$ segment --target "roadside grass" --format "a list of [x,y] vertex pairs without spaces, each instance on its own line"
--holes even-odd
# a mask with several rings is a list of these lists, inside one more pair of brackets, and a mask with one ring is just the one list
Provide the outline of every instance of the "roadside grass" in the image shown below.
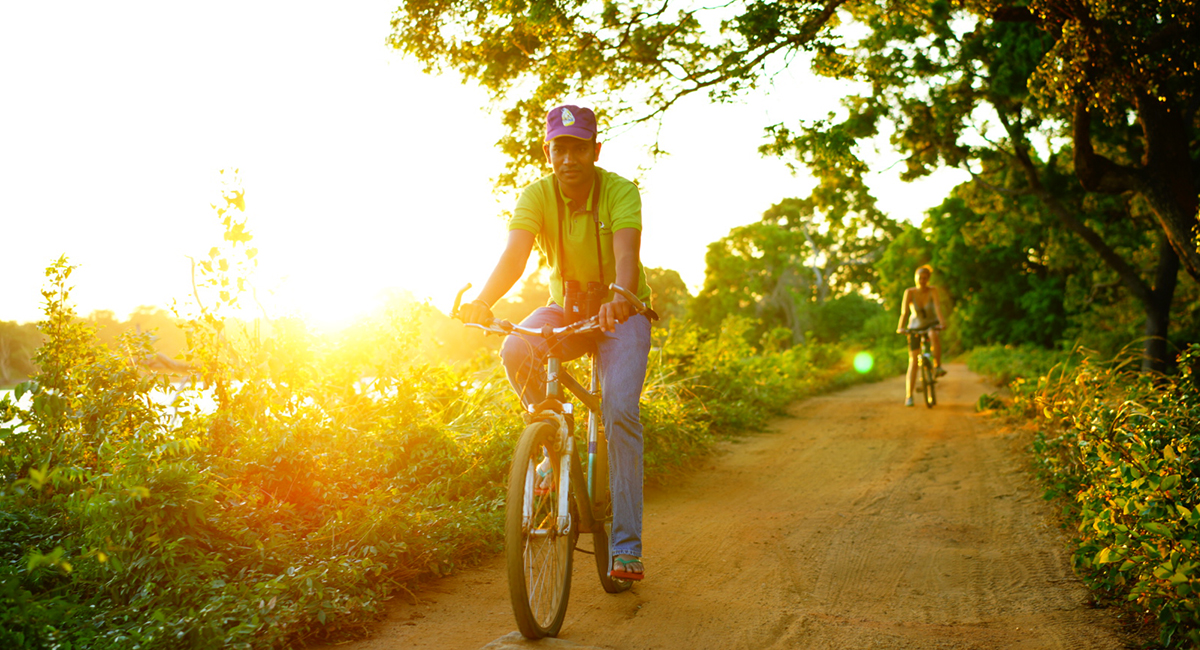
[[1025,349],[993,349],[971,354],[978,373],[994,367],[1008,371],[1014,399],[1004,412],[1036,423],[1031,450],[1036,470],[1046,489],[1046,498],[1060,504],[1074,538],[1073,567],[1102,601],[1121,603],[1132,626],[1156,626],[1163,648],[1200,647],[1200,383],[1200,346],[1194,345],[1180,355],[1177,375],[1169,377],[1138,372],[1140,359],[1133,353],[1106,360],[1079,349],[1057,355]]
[[[453,572],[501,549],[504,480],[516,435],[523,427],[515,401],[493,354],[454,364],[429,362],[419,354],[421,325],[414,315],[398,312],[356,330],[354,338],[330,341],[294,321],[276,321],[269,333],[236,327],[215,313],[237,297],[228,295],[186,325],[196,385],[186,391],[141,370],[136,361],[152,353],[147,336],[127,335],[113,349],[99,343],[91,326],[77,318],[69,302],[70,266],[62,259],[50,269],[38,377],[16,388],[15,398],[0,405],[0,647],[57,648],[278,648],[363,625],[395,594],[418,589],[421,580]],[[745,342],[746,323],[733,319],[715,336],[681,324],[657,332],[643,404],[646,474],[651,481],[685,466],[722,438],[762,427],[799,397],[897,373],[895,350],[875,351],[879,362],[865,375],[848,370],[854,350],[822,343],[765,353]]]
[[1073,358],[1080,356],[1056,350],[1047,350],[1034,345],[1011,346],[994,345],[976,348],[970,351],[968,358],[968,366],[972,371],[990,378],[998,386],[1007,386],[1018,380],[1023,380],[1020,385],[1045,375],[1058,366],[1065,364],[1069,367]]

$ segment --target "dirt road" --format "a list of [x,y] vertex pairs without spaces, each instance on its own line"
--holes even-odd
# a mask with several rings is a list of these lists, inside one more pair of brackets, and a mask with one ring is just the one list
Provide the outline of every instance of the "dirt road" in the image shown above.
[[974,411],[975,401],[988,388],[962,365],[950,365],[934,410],[902,406],[902,377],[796,403],[790,417],[774,422],[773,431],[726,444],[696,471],[646,495],[645,538],[648,578],[627,593],[607,596],[598,585],[590,556],[577,555],[570,606],[560,639],[536,645],[519,639],[510,610],[501,559],[437,583],[415,604],[397,599],[370,639],[340,646],[344,650],[529,648],[681,649],[993,649],[1123,648],[1114,612],[1088,607],[1088,592],[1071,573],[1062,536],[1048,517],[1053,506],[1041,501],[1011,434]]

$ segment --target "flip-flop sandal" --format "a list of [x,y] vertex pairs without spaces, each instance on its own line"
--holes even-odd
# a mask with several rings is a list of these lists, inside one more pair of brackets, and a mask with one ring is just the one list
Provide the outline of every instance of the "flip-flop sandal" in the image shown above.
[[[644,577],[644,566],[639,558],[635,558],[628,560],[624,560],[618,557],[613,557],[614,567],[609,571],[609,576],[613,578],[629,580],[642,580]],[[626,570],[632,565],[637,565],[643,571],[635,572]],[[616,568],[618,564],[621,568]]]

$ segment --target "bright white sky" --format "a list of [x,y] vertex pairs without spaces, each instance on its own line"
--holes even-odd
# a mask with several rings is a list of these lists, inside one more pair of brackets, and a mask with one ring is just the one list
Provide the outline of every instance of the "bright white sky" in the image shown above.
[[[260,298],[273,316],[297,313],[330,328],[374,309],[389,289],[406,289],[446,310],[457,288],[469,281],[481,286],[503,245],[506,227],[498,215],[515,197],[493,197],[491,180],[501,169],[499,117],[486,113],[486,93],[452,78],[430,78],[384,43],[397,0],[369,0],[347,3],[261,3],[214,1],[202,3],[126,2],[0,3],[0,234],[4,256],[0,284],[0,320],[39,321],[45,268],[63,253],[76,265],[73,300],[80,314],[107,308],[123,318],[138,305],[168,306],[191,296],[189,255],[198,259],[220,241],[221,228],[209,204],[219,200],[220,169],[239,168],[246,192],[248,225],[258,249]],[[780,78],[775,89],[737,105],[711,106],[698,97],[669,115],[660,139],[671,156],[652,164],[644,151],[648,133],[622,133],[606,140],[600,166],[633,177],[641,167],[644,208],[643,263],[674,269],[695,289],[703,283],[705,247],[785,197],[806,195],[812,181],[791,175],[783,162],[756,154],[766,124],[818,118],[835,109],[841,88],[798,71]],[[898,218],[918,221],[962,176],[943,175],[917,185],[900,184],[889,171],[872,184],[883,208]]]

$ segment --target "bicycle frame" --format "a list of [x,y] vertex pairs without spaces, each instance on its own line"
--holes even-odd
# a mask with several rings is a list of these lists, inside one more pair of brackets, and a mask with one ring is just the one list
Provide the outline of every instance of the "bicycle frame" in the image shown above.
[[[570,337],[602,330],[599,316],[558,327],[529,328],[494,319],[486,323],[463,323],[490,333],[545,341],[545,403],[525,408],[535,415],[518,440],[509,476],[505,518],[505,544],[506,566],[514,614],[521,633],[531,640],[556,635],[564,622],[570,589],[572,560],[579,534],[591,534],[597,571],[605,592],[616,593],[629,589],[631,581],[613,577],[608,538],[608,505],[606,475],[606,443],[601,418],[600,359],[595,347],[587,352],[591,367],[590,387],[586,388],[564,368],[560,343]],[[574,395],[588,411],[586,474],[576,449],[575,405],[567,396]],[[614,284],[609,287],[632,304],[640,315],[650,311],[635,295]],[[546,464],[556,463],[553,490],[547,482],[549,473],[536,459],[540,456]],[[451,314],[458,317],[461,298],[470,285],[459,291]]]
[[932,352],[931,327],[924,327],[916,329],[908,329],[907,333],[919,336],[921,341],[921,348],[920,361],[922,365],[928,363],[932,368]]
[[921,361],[922,365],[932,368],[933,366],[932,353],[932,344],[929,330],[924,330],[921,334]]
[[[932,357],[932,347],[931,326],[917,329],[907,329],[908,335],[915,335],[920,337],[920,353],[916,358],[918,373],[924,395],[925,406],[932,407],[936,402],[936,371]],[[916,378],[910,376],[910,380],[915,384]]]
[[[599,385],[599,360],[595,351],[587,353],[591,363],[591,377],[590,388],[585,388],[563,368],[563,361],[551,345],[545,360],[546,374],[546,395],[562,403],[565,425],[560,432],[559,442],[564,452],[559,474],[561,481],[568,481],[567,485],[560,485],[560,513],[568,512],[569,503],[565,501],[567,494],[574,495],[580,520],[580,532],[590,533],[603,524],[598,518],[594,507],[597,491],[603,486],[597,486],[597,458],[604,437],[599,422],[602,415]],[[552,336],[564,337],[598,330],[599,326],[594,318],[547,331],[531,330],[497,320],[491,325],[473,325],[485,331],[498,334],[548,338]],[[576,452],[574,434],[574,406],[566,397],[564,389],[582,402],[588,411],[587,454],[587,471],[585,475]],[[632,293],[614,284],[610,284],[610,289],[619,294],[636,307],[639,314],[648,312],[648,308]],[[457,314],[462,296],[472,286],[468,284],[459,291],[451,313]],[[569,517],[560,514],[559,530],[564,533],[569,526]],[[570,477],[584,477],[584,487],[581,491],[578,483]]]
[[[599,423],[601,405],[598,396],[598,359],[594,352],[588,354],[591,364],[591,376],[590,389],[584,387],[562,367],[562,359],[552,352],[546,357],[546,394],[562,402],[567,425],[561,433],[561,442],[565,451],[562,462],[571,462],[571,467],[561,467],[560,480],[571,482],[569,486],[560,486],[559,495],[573,494],[580,519],[580,532],[591,533],[598,524],[593,508],[596,492],[596,455],[600,446],[601,433]],[[588,410],[587,445],[587,470],[585,475],[575,448],[574,427],[574,404],[565,398],[564,388],[581,401]],[[571,476],[585,477],[585,486],[581,494],[578,482],[569,480]],[[560,503],[560,512],[567,512],[568,503]]]

